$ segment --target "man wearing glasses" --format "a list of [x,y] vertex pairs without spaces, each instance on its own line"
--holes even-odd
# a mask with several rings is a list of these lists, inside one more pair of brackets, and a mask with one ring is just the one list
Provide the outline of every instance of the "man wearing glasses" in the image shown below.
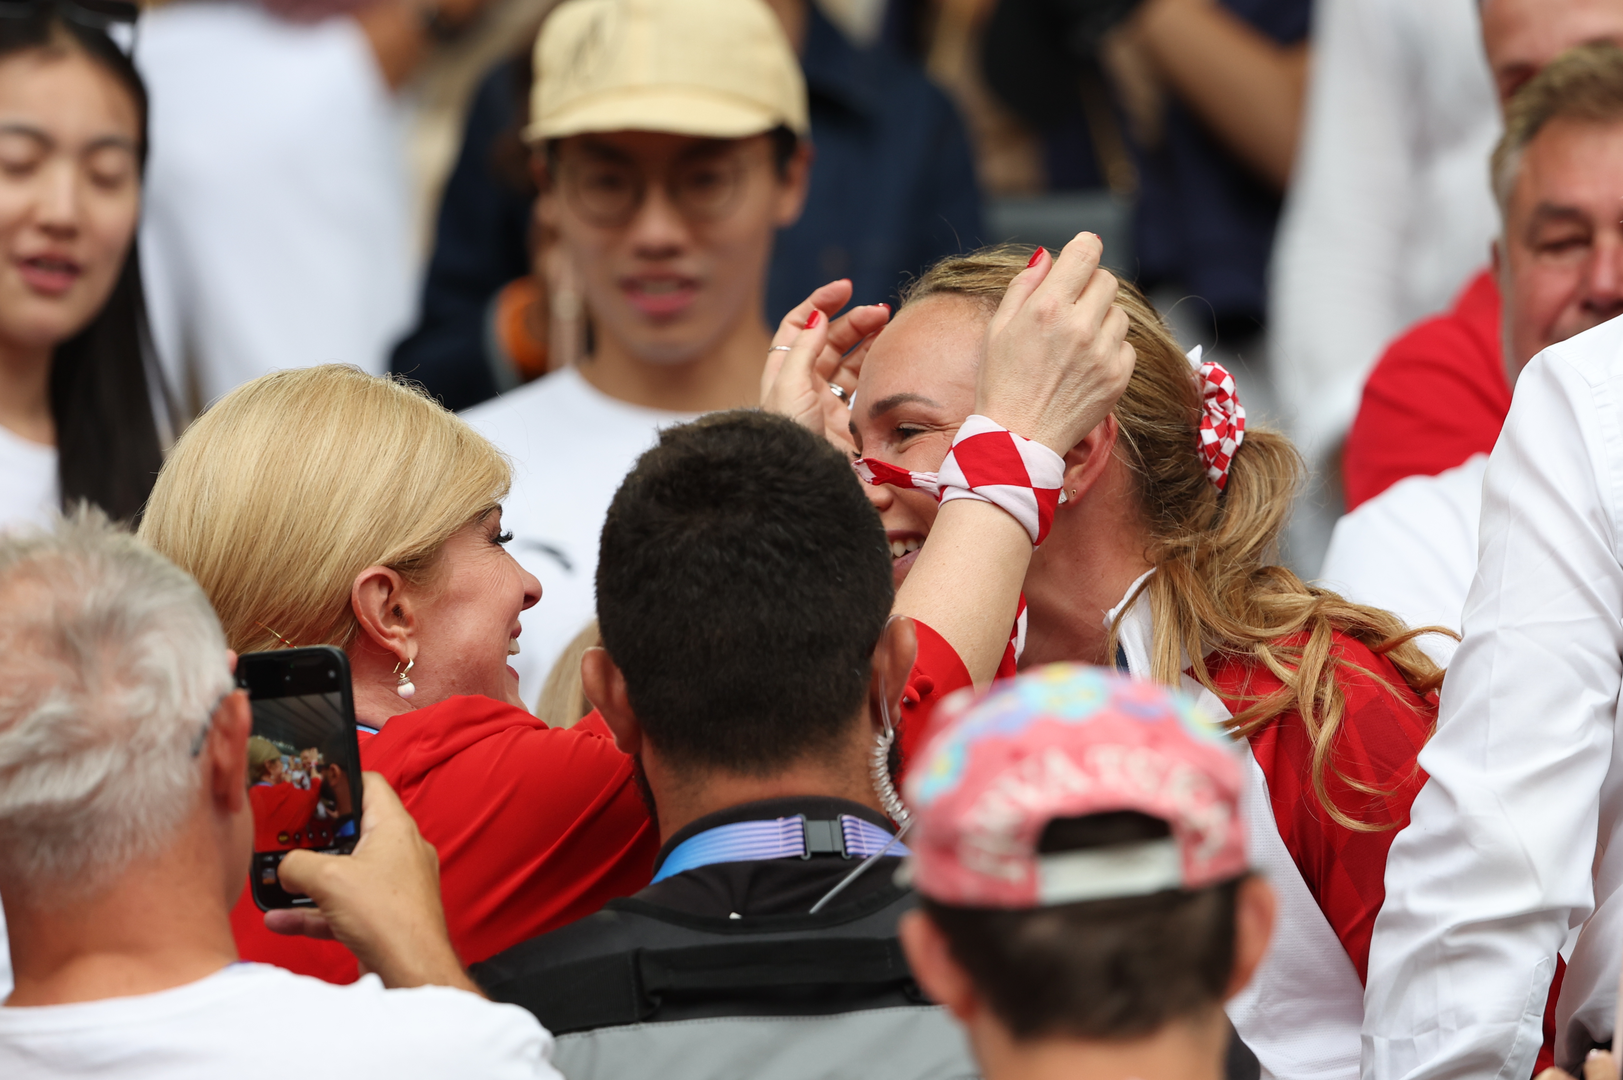
[[515,536],[514,554],[544,585],[544,602],[525,618],[522,653],[513,660],[525,699],[533,701],[558,653],[591,618],[598,534],[615,488],[658,429],[708,411],[756,405],[771,335],[763,319],[763,294],[775,231],[796,221],[805,198],[810,160],[805,80],[780,22],[763,0],[567,0],[547,19],[536,45],[529,140],[539,190],[538,217],[556,235],[580,283],[591,331],[587,359],[469,411],[466,417],[513,459],[516,472],[504,519]]

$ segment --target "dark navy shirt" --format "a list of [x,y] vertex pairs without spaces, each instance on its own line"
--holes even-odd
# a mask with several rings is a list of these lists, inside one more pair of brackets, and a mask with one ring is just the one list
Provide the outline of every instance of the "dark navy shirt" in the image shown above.
[[[902,281],[946,255],[976,247],[982,240],[980,200],[963,123],[944,94],[928,81],[917,65],[884,47],[857,49],[810,2],[803,60],[815,157],[806,206],[798,223],[780,232],[770,265],[765,314],[771,326],[817,287],[841,276],[854,280],[854,303],[893,302]],[[502,135],[516,130],[523,94],[523,60],[505,62],[488,75],[474,96],[461,151],[445,186],[416,329],[396,347],[390,368],[421,382],[453,409],[464,409],[498,393],[486,339],[488,306],[502,286],[530,271],[526,242],[533,196],[511,161],[501,159]]]

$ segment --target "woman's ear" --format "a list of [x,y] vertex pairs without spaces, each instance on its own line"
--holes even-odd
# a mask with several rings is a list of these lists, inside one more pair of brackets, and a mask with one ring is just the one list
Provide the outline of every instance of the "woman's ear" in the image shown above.
[[1069,451],[1064,456],[1065,467],[1062,484],[1064,503],[1074,504],[1079,501],[1098,483],[1110,461],[1119,436],[1119,424],[1114,414],[1108,416],[1102,421]]
[[412,600],[407,596],[406,583],[398,572],[386,566],[374,565],[359,572],[352,586],[351,606],[365,639],[404,662],[415,659],[415,646],[411,640],[417,629],[417,621]]

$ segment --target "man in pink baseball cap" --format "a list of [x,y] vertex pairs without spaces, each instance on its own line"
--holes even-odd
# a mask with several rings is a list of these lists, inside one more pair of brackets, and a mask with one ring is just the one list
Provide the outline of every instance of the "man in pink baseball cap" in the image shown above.
[[899,928],[906,953],[920,986],[962,1022],[987,1080],[1045,1076],[1215,1080],[1222,1075],[1231,1032],[1222,1003],[1246,985],[1267,950],[1276,905],[1271,887],[1248,870],[1240,764],[1227,737],[1185,698],[1164,688],[1079,664],[1040,667],[977,697],[967,690],[941,704],[934,733],[908,776],[906,800],[913,813],[910,857],[904,868],[922,901]]

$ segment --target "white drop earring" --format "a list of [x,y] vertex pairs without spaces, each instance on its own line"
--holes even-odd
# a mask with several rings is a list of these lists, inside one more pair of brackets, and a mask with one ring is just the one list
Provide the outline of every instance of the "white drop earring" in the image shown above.
[[414,659],[405,661],[404,666],[397,662],[394,672],[398,682],[396,693],[403,699],[410,700],[415,693],[415,687],[410,677],[410,673],[415,663]]

